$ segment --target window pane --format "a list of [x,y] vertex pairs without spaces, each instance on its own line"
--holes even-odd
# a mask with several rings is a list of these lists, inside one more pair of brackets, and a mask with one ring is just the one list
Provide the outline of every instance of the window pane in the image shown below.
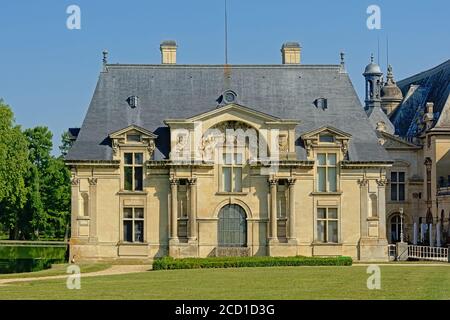
[[231,168],[229,167],[226,167],[222,168],[222,172],[223,190],[225,192],[231,192]]
[[319,154],[317,155],[318,165],[326,165],[326,154]]
[[124,163],[126,164],[130,164],[130,166],[133,162],[133,154],[131,153],[125,153],[124,156]]
[[127,219],[131,219],[132,217],[132,208],[124,208],[124,218]]
[[328,154],[327,160],[328,165],[332,165],[332,166],[336,165],[336,154]]
[[136,153],[135,156],[135,164],[139,165],[143,164],[143,154],[141,153]]
[[318,219],[326,219],[326,209],[324,208],[318,208]]
[[326,241],[325,236],[325,221],[317,221],[317,241],[321,242],[325,242]]
[[143,168],[141,167],[135,167],[135,190],[142,191],[143,189]]
[[320,167],[318,169],[318,191],[321,192],[326,192],[326,168]]
[[320,135],[319,140],[321,142],[329,143],[333,143],[334,141],[334,136],[330,135]]
[[337,221],[329,221],[328,224],[328,242],[337,243],[338,241],[338,234],[337,225],[338,227]]
[[391,199],[392,201],[396,201],[398,200],[397,195],[397,184],[391,183]]
[[139,135],[134,134],[131,134],[127,135],[127,141],[132,142],[141,142],[141,136]]
[[400,172],[398,173],[399,181],[400,182],[405,182],[405,174],[404,172]]
[[136,219],[143,219],[144,217],[144,209],[142,208],[135,208],[134,211],[134,215]]
[[223,156],[223,164],[231,165],[232,163],[232,154],[230,153],[224,153]]
[[405,184],[399,184],[399,192],[398,197],[399,199],[397,200],[401,201],[404,201],[405,199]]
[[397,182],[397,172],[391,172],[391,182]]
[[132,173],[132,167],[125,167],[124,170],[124,189],[127,190],[131,191],[132,189],[132,178],[133,180]]
[[144,242],[144,222],[142,221],[135,221],[134,224],[134,228],[135,236],[134,241],[137,242]]
[[131,242],[133,241],[132,236],[132,221],[124,221],[123,224],[124,235],[123,240],[127,242]]
[[328,211],[328,219],[337,219],[337,208],[329,208]]
[[332,192],[336,192],[337,190],[337,183],[336,168],[331,167],[333,168],[328,168],[328,179],[329,187],[328,191]]
[[235,164],[238,165],[242,165],[243,163],[243,157],[241,153],[237,153],[236,155],[235,153]]
[[238,167],[240,168],[234,168],[234,172],[235,192],[241,192],[242,190],[242,168]]

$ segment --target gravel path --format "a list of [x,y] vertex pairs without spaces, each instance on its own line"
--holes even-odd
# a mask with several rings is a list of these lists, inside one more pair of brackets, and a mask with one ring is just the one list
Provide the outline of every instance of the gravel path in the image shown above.
[[[85,274],[81,273],[81,278],[87,277],[104,276],[126,274],[144,272],[150,270],[150,267],[147,265],[114,265],[109,268],[101,271],[86,273]],[[25,278],[0,279],[0,285],[12,283],[22,282],[37,281],[42,280],[63,279],[68,278],[69,274],[65,275],[60,275],[43,277]]]

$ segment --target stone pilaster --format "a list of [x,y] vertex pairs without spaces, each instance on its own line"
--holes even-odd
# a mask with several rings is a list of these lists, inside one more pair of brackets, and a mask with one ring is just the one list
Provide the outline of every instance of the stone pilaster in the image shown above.
[[170,230],[170,238],[174,240],[178,239],[177,229],[178,225],[177,223],[178,217],[178,201],[177,197],[178,193],[178,189],[179,179],[171,177],[170,181],[171,189],[171,209]]
[[88,178],[89,188],[89,213],[90,219],[89,238],[89,242],[97,242],[97,185],[98,179],[96,178]]
[[377,180],[378,190],[378,206],[379,228],[379,238],[385,240],[386,240],[386,190],[387,180],[385,179],[379,179],[381,180]]
[[269,239],[276,242],[277,240],[277,189],[278,179],[272,178],[271,178],[267,181],[269,182],[270,190],[270,217],[269,221],[270,225],[269,231],[270,229]]
[[368,236],[367,214],[368,210],[368,180],[364,178],[360,180],[358,180],[358,183],[360,187],[360,228],[361,238],[364,238]]
[[294,241],[298,238],[296,237],[295,218],[295,187],[296,179],[292,179],[294,178],[288,180],[289,190],[289,237],[289,241]]
[[79,189],[80,179],[79,179],[75,177],[71,179],[71,238],[75,238],[78,237],[78,223],[77,218],[79,214]]
[[197,212],[197,178],[192,178],[188,180],[189,188],[190,203],[189,220],[189,235],[188,233],[189,240],[196,240],[197,238],[197,224],[196,220]]

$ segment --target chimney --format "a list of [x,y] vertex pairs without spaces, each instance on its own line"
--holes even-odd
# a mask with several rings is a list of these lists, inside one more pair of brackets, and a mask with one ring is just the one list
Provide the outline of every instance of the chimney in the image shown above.
[[287,42],[282,45],[281,51],[282,53],[282,63],[285,64],[300,64],[301,60],[301,48],[299,43],[297,42]]
[[160,46],[161,54],[161,58],[162,64],[176,64],[176,58],[177,46],[176,42],[172,40],[167,40],[169,41],[163,41]]

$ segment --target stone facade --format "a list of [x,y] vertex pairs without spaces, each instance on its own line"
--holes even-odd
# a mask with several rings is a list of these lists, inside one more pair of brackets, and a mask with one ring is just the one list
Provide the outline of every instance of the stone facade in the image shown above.
[[[245,246],[249,255],[292,256],[296,255],[313,256],[330,256],[343,255],[364,260],[386,260],[385,203],[386,174],[389,164],[346,164],[346,149],[351,136],[332,127],[319,128],[302,136],[311,145],[307,161],[295,160],[294,130],[298,122],[294,120],[285,120],[274,123],[273,118],[237,105],[229,105],[211,113],[207,113],[191,119],[167,120],[173,135],[180,129],[189,128],[187,145],[194,145],[194,133],[192,123],[201,121],[204,129],[200,134],[204,138],[209,128],[225,123],[239,122],[269,136],[257,138],[273,139],[267,127],[277,127],[277,134],[287,137],[287,147],[278,158],[276,171],[267,174],[264,165],[255,159],[246,158],[242,167],[242,190],[227,192],[221,189],[221,162],[217,161],[205,162],[201,154],[198,161],[192,160],[189,164],[174,160],[152,161],[151,139],[155,139],[146,131],[134,126],[110,135],[113,141],[118,138],[117,148],[111,161],[98,163],[67,162],[72,168],[74,184],[72,189],[73,209],[71,255],[77,259],[110,259],[131,258],[146,259],[168,255],[176,257],[214,256],[220,245],[218,241],[220,210],[231,204],[240,206],[245,211]],[[337,172],[337,189],[330,192],[317,190],[318,172],[316,161],[318,154],[336,154]],[[138,191],[125,191],[124,180],[124,158],[126,153],[143,154],[143,189]],[[315,214],[319,208],[331,208],[337,210],[337,241],[322,242],[317,239],[318,221]],[[144,233],[142,242],[127,242],[124,238],[124,208],[143,208]],[[127,136],[142,135],[142,142],[127,142]],[[320,136],[333,137],[333,142],[320,142]],[[172,135],[172,151],[180,139]],[[283,197],[285,210],[281,213],[279,197]],[[217,159],[220,148],[213,152],[213,159]]]
[[[72,171],[72,218],[70,254],[72,260],[148,260],[168,255],[175,257],[242,256],[347,256],[364,261],[384,261],[388,259],[387,245],[391,238],[391,219],[401,206],[406,214],[406,230],[427,206],[435,213],[435,198],[423,202],[426,188],[424,158],[439,164],[430,178],[433,182],[446,165],[450,140],[446,132],[429,130],[420,138],[424,146],[408,142],[385,130],[389,120],[373,109],[382,108],[380,68],[372,63],[366,68],[365,75],[371,84],[367,86],[366,109],[370,111],[368,117],[356,97],[343,62],[335,66],[306,66],[300,64],[300,46],[295,43],[283,46],[283,66],[176,66],[176,43],[165,41],[161,47],[163,65],[109,65],[106,60],[83,127],[73,136],[74,144],[65,161]],[[391,172],[405,172],[405,200],[391,202]],[[448,196],[442,196],[439,206],[449,206]],[[432,182],[430,195],[439,191]]]

